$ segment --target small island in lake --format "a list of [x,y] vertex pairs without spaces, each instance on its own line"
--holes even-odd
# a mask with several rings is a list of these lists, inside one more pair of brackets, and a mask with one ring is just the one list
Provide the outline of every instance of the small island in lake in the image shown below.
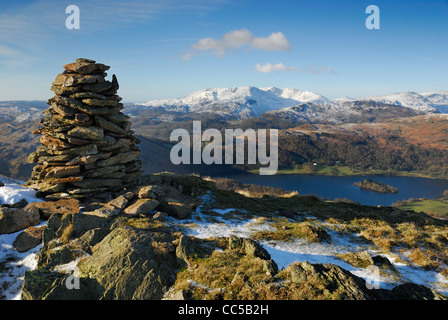
[[363,181],[359,182],[355,182],[354,185],[359,187],[363,189],[366,189],[382,193],[398,193],[398,188],[379,182],[371,180],[372,179],[364,179]]

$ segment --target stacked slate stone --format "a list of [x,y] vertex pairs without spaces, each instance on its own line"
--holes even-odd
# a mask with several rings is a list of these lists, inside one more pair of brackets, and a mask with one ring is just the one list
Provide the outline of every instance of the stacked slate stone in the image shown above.
[[122,112],[123,106],[117,92],[119,87],[115,74],[109,82],[105,73],[110,67],[88,59],[77,59],[75,63],[65,65],[63,73],[58,75],[50,88],[56,95],[47,102],[51,107],[43,112],[44,118],[40,121],[43,126],[33,133],[42,135],[40,140],[41,145],[28,158],[29,163],[38,163],[33,170],[31,179],[25,184],[29,187],[39,190],[40,194],[48,199],[55,199],[67,197],[82,198],[100,198],[138,183],[143,162],[139,158],[141,153],[136,144],[141,143],[133,134],[129,117]]

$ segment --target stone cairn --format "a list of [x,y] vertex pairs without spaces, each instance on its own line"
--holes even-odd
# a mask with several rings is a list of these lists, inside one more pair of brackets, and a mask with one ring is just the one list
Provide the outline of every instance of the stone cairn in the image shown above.
[[77,59],[75,63],[65,64],[63,73],[58,75],[50,88],[56,95],[48,101],[49,108],[43,112],[42,127],[33,132],[40,135],[40,145],[28,158],[28,162],[37,164],[34,168],[30,179],[25,185],[38,191],[46,199],[53,200],[64,198],[106,198],[112,192],[117,192],[138,183],[143,162],[139,160],[141,153],[136,144],[141,143],[133,134],[128,116],[121,112],[123,105],[117,93],[119,86],[114,74],[111,81],[106,80],[106,72],[110,67],[88,59]]

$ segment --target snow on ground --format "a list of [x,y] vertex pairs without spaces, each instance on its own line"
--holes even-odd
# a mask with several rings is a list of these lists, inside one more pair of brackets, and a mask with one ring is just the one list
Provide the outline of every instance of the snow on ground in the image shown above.
[[14,183],[5,183],[5,185],[0,188],[0,204],[13,204],[18,202],[22,199],[25,199],[29,203],[43,201],[35,196],[36,191],[30,188],[26,188],[18,184]]
[[[19,300],[21,297],[21,289],[24,278],[25,271],[34,270],[37,266],[37,262],[36,257],[40,250],[41,245],[22,253],[18,252],[12,245],[16,237],[23,231],[19,231],[14,233],[0,235],[0,300]],[[46,221],[38,225],[40,226],[45,225]]]
[[[211,218],[203,213],[203,204],[197,208],[197,210],[187,219],[182,220],[182,226],[188,226],[187,234],[199,238],[208,238],[216,236],[219,237],[227,237],[231,235],[234,235],[242,237],[249,237],[250,233],[257,230],[269,230],[272,228],[269,225],[260,223],[259,218],[248,219],[244,220],[238,219],[233,219],[223,216],[233,212],[241,212],[241,210],[232,208],[226,209],[213,209],[216,215]],[[211,195],[206,195],[202,197],[204,199],[203,203],[208,203],[211,199]],[[168,217],[169,220],[174,223],[178,222],[176,219]]]
[[[328,229],[327,230],[331,237],[331,242],[309,243],[302,239],[297,239],[293,242],[265,241],[260,242],[280,268],[285,268],[294,261],[307,261],[311,263],[331,263],[339,266],[368,281],[372,280],[372,274],[366,269],[356,268],[336,256],[338,254],[367,250],[372,255],[381,255],[387,257],[399,272],[401,277],[401,282],[391,277],[380,276],[379,282],[380,288],[391,289],[398,284],[406,281],[424,285],[448,295],[448,281],[442,274],[432,271],[428,271],[418,266],[397,262],[393,256],[380,253],[361,241],[357,235],[345,233],[341,233]],[[213,215],[204,213],[202,204],[188,219],[182,220],[181,228],[187,228],[187,234],[200,238],[237,236],[244,237],[249,237],[253,232],[263,230],[274,230],[272,226],[262,217],[241,218],[240,209],[212,209]],[[0,235],[0,299],[20,299],[25,270],[34,270],[37,266],[36,256],[40,250],[40,245],[24,253],[20,253],[12,247],[12,243],[21,231],[15,233]],[[0,203],[10,203],[18,202],[23,198],[30,202],[41,201],[35,197],[34,191],[12,183],[0,188]],[[61,271],[71,271],[76,264],[61,265]],[[205,204],[211,200],[211,195],[206,195],[203,199]],[[168,221],[178,224],[178,220],[168,217]],[[232,213],[236,213],[233,219]]]
[[[260,241],[260,242],[280,268],[285,268],[290,264],[296,261],[307,261],[311,263],[332,263],[362,278],[371,283],[376,279],[381,289],[390,289],[402,283],[411,282],[427,286],[448,295],[448,280],[438,272],[426,270],[419,266],[399,262],[391,255],[382,253],[373,249],[370,245],[363,243],[357,235],[346,233],[341,233],[328,229],[326,230],[331,236],[331,242],[309,243],[301,238],[291,242],[273,241]],[[199,206],[196,212],[192,214],[190,218],[182,221],[182,226],[187,228],[186,233],[197,238],[226,237],[233,235],[247,238],[256,230],[274,230],[262,217],[254,217],[243,219],[229,219],[224,217],[225,214],[242,211],[238,209],[217,209],[211,210],[218,214],[211,217],[202,212],[204,206]],[[399,273],[400,278],[386,276],[382,274],[377,279],[374,275],[370,269],[356,268],[335,255],[351,252],[358,252],[368,250],[371,256],[380,255],[389,259]],[[206,197],[204,203],[211,199]]]
[[[16,300],[21,298],[21,288],[24,278],[25,271],[35,269],[37,266],[36,255],[39,253],[41,245],[22,253],[18,252],[12,245],[16,237],[23,231],[19,231],[14,233],[0,235],[0,300],[4,299],[9,300]],[[2,177],[0,180],[6,185],[0,187],[0,204],[13,204],[18,202],[23,198],[29,203],[43,201],[35,197],[35,190],[22,187],[19,182],[8,179]],[[40,224],[45,225],[46,221]]]
[[12,178],[7,177],[2,175],[0,175],[0,182],[4,183],[4,184],[8,183],[12,183],[19,184],[21,185],[25,183],[25,181],[20,180]]

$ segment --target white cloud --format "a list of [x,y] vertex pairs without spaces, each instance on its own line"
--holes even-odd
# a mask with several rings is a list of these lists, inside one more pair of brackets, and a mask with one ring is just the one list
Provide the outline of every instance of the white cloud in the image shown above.
[[255,68],[257,72],[264,73],[277,72],[296,71],[300,71],[300,69],[294,66],[290,66],[288,67],[283,64],[284,63],[279,63],[272,65],[271,63],[267,63],[263,65],[257,63]]
[[263,64],[265,65],[260,64],[256,64],[255,69],[258,72],[262,73],[281,72],[303,72],[316,74],[325,73],[334,73],[333,67],[317,66],[313,66],[302,68],[293,65],[287,66],[282,63],[273,64],[269,63]]
[[201,39],[196,43],[191,46],[192,49],[197,50],[203,50],[201,51],[209,50],[211,51],[215,54],[219,56],[223,56],[224,55],[227,48],[225,43],[221,42],[222,41],[217,41],[211,38],[203,38],[205,39]]
[[242,48],[246,46],[251,49],[256,49],[268,51],[288,51],[292,49],[289,42],[282,32],[275,32],[267,37],[255,37],[248,29],[242,29],[240,30],[234,30],[223,35],[220,39],[206,38],[201,39],[192,45],[189,51],[180,56],[183,60],[189,60],[200,51],[210,51],[214,54],[220,57],[224,56],[229,50]]
[[264,50],[273,51],[290,51],[291,49],[289,41],[286,38],[281,32],[275,32],[277,33],[272,33],[269,37],[265,38],[254,38],[252,42],[252,46],[255,48]]
[[224,34],[222,38],[223,42],[226,46],[231,47],[238,48],[246,45],[251,43],[252,42],[254,37],[253,35],[249,30],[245,29],[240,29],[242,30],[235,30],[228,33]]

